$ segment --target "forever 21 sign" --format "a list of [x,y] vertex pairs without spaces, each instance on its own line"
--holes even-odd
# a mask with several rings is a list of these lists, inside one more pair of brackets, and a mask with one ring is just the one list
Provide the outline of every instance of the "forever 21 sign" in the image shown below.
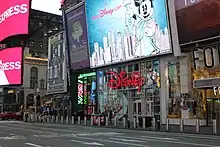
[[220,45],[215,45],[217,46],[205,46],[207,47],[196,49],[198,50],[193,51],[194,65],[195,70],[198,69],[208,68],[212,68],[218,66],[220,63]]

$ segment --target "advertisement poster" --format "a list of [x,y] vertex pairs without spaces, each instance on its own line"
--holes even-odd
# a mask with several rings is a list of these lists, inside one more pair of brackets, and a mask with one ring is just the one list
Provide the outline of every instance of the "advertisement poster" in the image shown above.
[[61,93],[67,92],[67,74],[66,63],[65,54],[66,56],[65,49],[64,34],[65,33],[61,32],[49,38],[48,44],[48,71],[47,88],[47,92],[48,94]]
[[201,40],[218,36],[220,35],[220,5],[220,1],[218,0],[175,0],[176,17],[180,44],[183,44]]
[[85,7],[86,6],[82,5],[81,6],[72,10],[69,10],[66,15],[66,19],[68,34],[69,47],[70,57],[70,65],[73,70],[89,67],[89,59],[88,50],[87,31],[86,20],[85,11]]
[[23,57],[22,52],[23,52],[21,47],[16,47],[12,48],[7,48],[0,50],[0,86],[7,85],[18,85],[22,84],[22,65]]
[[153,55],[157,55],[171,52],[170,41],[166,11],[166,4],[165,0],[146,0],[142,1],[134,0],[119,0],[115,1],[97,0],[86,0],[86,11],[88,30],[88,35],[90,55],[90,63],[91,67],[97,67],[109,64],[121,62],[129,60],[133,60],[139,58],[148,57]]
[[28,34],[29,18],[30,0],[8,0],[4,1],[1,1],[0,10],[0,42],[7,38],[11,36],[18,35]]

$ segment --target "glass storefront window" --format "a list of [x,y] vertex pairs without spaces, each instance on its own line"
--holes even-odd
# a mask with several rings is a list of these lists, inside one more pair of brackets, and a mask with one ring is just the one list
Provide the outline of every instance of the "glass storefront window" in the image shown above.
[[113,68],[105,68],[98,71],[98,84],[97,84],[99,104],[101,113],[107,113],[110,111],[112,111],[114,115],[119,119],[124,116],[128,115],[128,110],[134,111],[130,117],[137,116],[152,116],[159,118],[160,112],[160,79],[159,60],[150,60],[148,61],[132,63],[127,65],[120,65]]
[[181,88],[180,81],[180,65],[179,61],[175,61],[177,60],[173,61],[169,61],[168,64],[168,73],[169,89],[169,93],[168,110],[168,117],[173,118],[179,118],[181,115],[180,107],[181,99],[181,91],[180,86]]

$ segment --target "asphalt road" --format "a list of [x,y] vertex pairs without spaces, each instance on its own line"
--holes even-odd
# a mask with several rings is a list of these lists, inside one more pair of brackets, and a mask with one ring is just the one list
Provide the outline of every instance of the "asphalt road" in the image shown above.
[[199,147],[197,146],[206,147],[220,147],[220,136],[195,135],[175,133],[171,133],[138,131],[118,129],[77,126],[60,125],[50,124],[27,124],[22,122],[8,121],[0,121],[0,147],[61,147],[59,146],[68,147],[114,147],[177,147]]

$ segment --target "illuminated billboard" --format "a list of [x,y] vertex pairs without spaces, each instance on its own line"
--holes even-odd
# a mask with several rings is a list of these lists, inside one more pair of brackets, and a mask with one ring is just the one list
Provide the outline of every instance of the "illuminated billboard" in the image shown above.
[[11,36],[28,34],[29,16],[30,4],[30,0],[8,0],[4,1],[1,1],[0,10],[0,42],[7,38]]
[[0,86],[7,85],[18,85],[22,84],[22,66],[23,56],[23,52],[21,47],[15,47],[13,48],[7,48],[0,50]]
[[215,37],[220,36],[220,6],[220,1],[218,0],[174,0],[175,4],[176,16],[179,39],[180,44],[184,44],[201,40]]
[[86,11],[88,30],[88,36],[90,56],[90,65],[92,68],[116,63],[137,59],[164,54],[170,53],[171,51],[169,31],[166,9],[166,0],[120,0],[114,1],[92,0],[86,0]]

